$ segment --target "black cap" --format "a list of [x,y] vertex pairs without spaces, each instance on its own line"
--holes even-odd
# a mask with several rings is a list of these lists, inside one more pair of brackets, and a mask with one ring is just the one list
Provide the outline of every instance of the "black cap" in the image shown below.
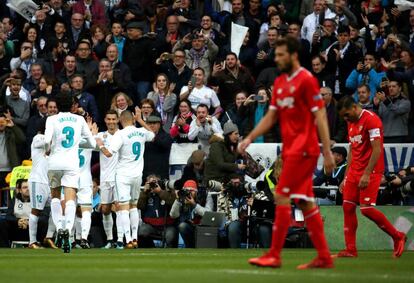
[[129,22],[126,26],[127,29],[130,29],[134,28],[144,30],[144,24],[143,22],[139,22],[133,21],[135,22]]
[[152,115],[148,117],[146,121],[146,123],[161,123],[161,118],[158,116]]
[[333,153],[337,153],[342,155],[345,160],[347,157],[347,151],[345,147],[341,147],[339,146],[337,147],[333,147],[332,150]]

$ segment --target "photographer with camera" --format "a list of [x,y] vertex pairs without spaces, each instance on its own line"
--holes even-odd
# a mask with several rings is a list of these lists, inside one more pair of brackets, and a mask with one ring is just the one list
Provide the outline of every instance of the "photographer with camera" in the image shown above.
[[240,248],[241,243],[243,238],[246,238],[247,226],[247,222],[249,215],[249,208],[253,203],[253,196],[243,177],[237,174],[231,174],[226,177],[220,191],[217,200],[217,212],[224,212],[226,216],[225,228],[228,240],[228,244],[230,248]]
[[359,60],[355,68],[350,74],[346,80],[346,87],[354,92],[354,97],[355,101],[358,101],[358,94],[357,90],[358,86],[365,84],[365,85],[369,86],[370,92],[371,94],[370,99],[373,99],[375,94],[377,90],[381,89],[381,82],[385,75],[385,72],[377,72],[378,61],[373,53],[366,53],[364,57]]
[[137,206],[140,210],[143,223],[140,224],[139,235],[141,239],[140,246],[145,247],[152,247],[153,245],[152,240],[156,239],[160,239],[165,243],[166,247],[171,248],[177,247],[178,241],[178,234],[175,220],[169,216],[170,207],[173,204],[176,197],[175,192],[163,186],[159,177],[155,175],[149,175],[146,180],[143,191],[140,193]]
[[[391,195],[397,192],[398,196],[397,198],[398,200],[398,204],[409,205],[414,205],[414,166],[410,166],[406,168],[399,170],[397,174],[391,174],[385,175],[386,187],[391,190]],[[395,204],[395,199],[394,202]]]
[[384,143],[402,143],[406,142],[408,135],[408,120],[411,107],[411,102],[402,92],[402,86],[400,81],[391,80],[388,84],[388,92],[382,91],[377,92],[373,100],[374,108],[377,112],[383,123],[384,131]]
[[176,193],[177,198],[173,204],[170,212],[170,216],[174,219],[179,219],[178,231],[183,239],[185,244],[186,248],[195,248],[195,225],[199,224],[201,219],[206,211],[212,211],[214,207],[213,198],[209,193],[207,197],[204,207],[200,201],[197,194],[198,190],[197,182],[194,180],[187,180],[184,184],[181,190],[177,190]]

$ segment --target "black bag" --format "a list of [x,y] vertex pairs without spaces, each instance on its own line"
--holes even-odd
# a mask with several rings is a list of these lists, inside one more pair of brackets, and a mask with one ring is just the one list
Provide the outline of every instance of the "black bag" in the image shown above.
[[244,161],[246,165],[246,175],[247,175],[252,178],[255,179],[260,176],[260,174],[266,169],[255,160],[253,158],[248,152],[246,152],[246,156],[244,157]]

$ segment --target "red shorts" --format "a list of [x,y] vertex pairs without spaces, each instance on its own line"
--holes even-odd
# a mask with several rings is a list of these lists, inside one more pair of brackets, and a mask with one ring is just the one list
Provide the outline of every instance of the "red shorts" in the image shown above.
[[279,180],[279,182],[277,186],[276,193],[282,195],[289,197],[296,200],[302,199],[308,201],[314,201],[313,184],[312,180],[314,171],[316,167],[318,158],[317,156],[287,156],[289,157],[284,157],[283,162],[281,174]]
[[344,182],[343,193],[343,200],[352,202],[356,204],[375,205],[379,188],[381,182],[382,174],[374,173],[370,175],[368,186],[362,190],[358,186],[362,174],[356,174],[349,171]]

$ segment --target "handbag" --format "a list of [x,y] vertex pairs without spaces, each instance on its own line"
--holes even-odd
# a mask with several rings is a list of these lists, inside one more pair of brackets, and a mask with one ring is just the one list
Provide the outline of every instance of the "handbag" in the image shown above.
[[265,169],[262,165],[260,165],[247,151],[246,154],[244,158],[244,161],[246,165],[245,174],[254,179],[258,178],[260,175]]

